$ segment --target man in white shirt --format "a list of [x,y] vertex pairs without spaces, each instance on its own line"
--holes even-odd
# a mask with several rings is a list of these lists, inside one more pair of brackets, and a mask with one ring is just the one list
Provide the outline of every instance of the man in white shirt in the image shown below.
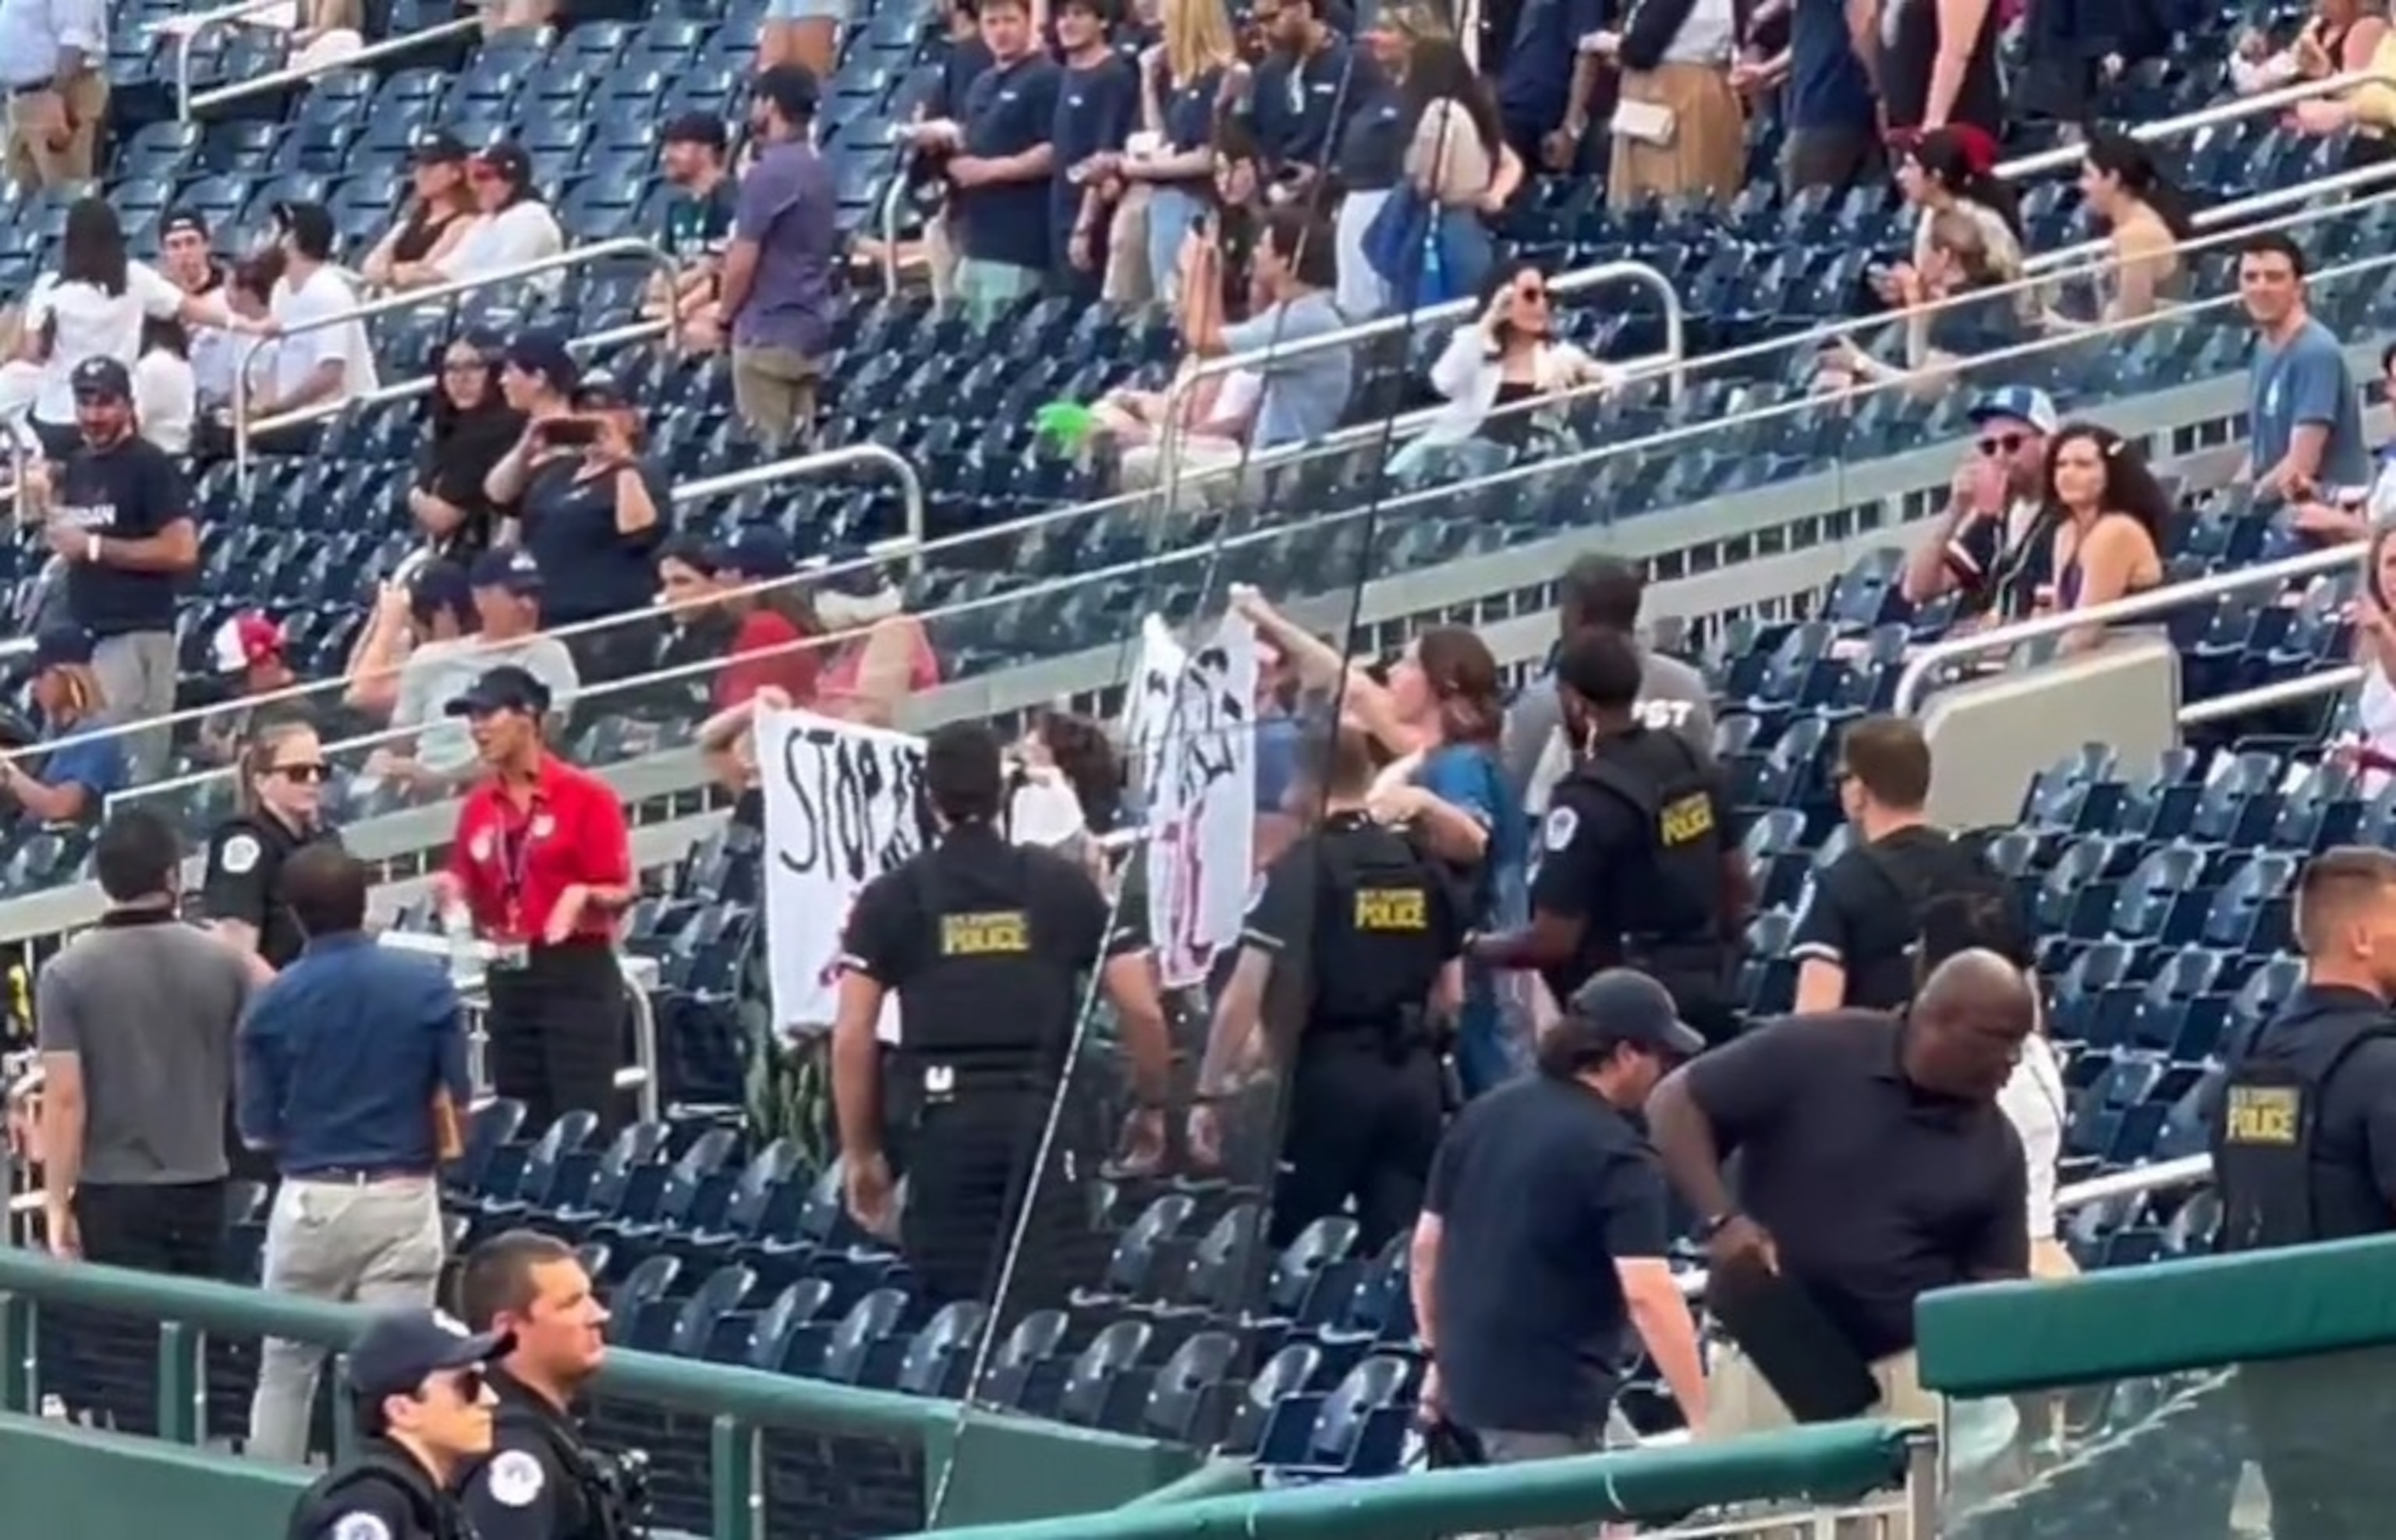
[[9,172],[19,186],[27,191],[91,179],[94,172],[98,134],[108,106],[106,17],[102,0],[0,0],[0,86],[6,86]]
[[[252,424],[307,409],[325,410],[378,389],[379,380],[365,323],[355,315],[360,299],[347,278],[331,265],[336,230],[330,214],[321,204],[294,202],[278,205],[274,210],[286,270],[270,293],[269,312],[280,335],[267,390],[251,397],[246,417]],[[253,447],[264,452],[306,453],[314,447],[317,424],[312,421],[252,438]]]

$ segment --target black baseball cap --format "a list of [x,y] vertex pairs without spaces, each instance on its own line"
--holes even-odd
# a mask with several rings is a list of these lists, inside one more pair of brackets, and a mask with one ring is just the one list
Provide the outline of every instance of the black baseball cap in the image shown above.
[[427,564],[415,574],[409,589],[410,610],[415,618],[426,625],[445,611],[459,620],[460,624],[471,627],[474,615],[468,568],[457,562],[443,560]]
[[52,626],[42,630],[37,635],[31,663],[36,671],[55,667],[88,665],[92,661],[96,648],[96,641],[90,633],[73,626]]
[[532,179],[532,166],[527,152],[513,142],[503,141],[487,147],[472,157],[473,166],[494,172],[512,186],[528,187]]
[[486,1366],[513,1349],[512,1333],[473,1334],[433,1312],[393,1311],[378,1314],[352,1347],[348,1359],[348,1383],[354,1397],[368,1401],[413,1393],[434,1373]]
[[664,128],[661,139],[666,143],[695,143],[724,153],[729,147],[729,134],[725,122],[716,115],[701,112],[693,112],[675,116]]
[[75,365],[69,376],[72,393],[77,398],[112,399],[128,402],[132,396],[132,384],[129,373],[124,364],[113,357],[98,355],[87,358]]
[[552,697],[547,686],[528,670],[514,665],[502,665],[487,670],[467,691],[446,703],[446,714],[452,716],[480,716],[508,710],[536,715],[548,711]]
[[328,209],[321,203],[298,200],[278,202],[273,208],[273,218],[280,228],[300,253],[318,260],[327,259],[335,248],[337,226]]
[[713,571],[762,581],[789,578],[798,566],[791,540],[780,529],[768,525],[748,525],[711,551]]
[[193,233],[205,240],[209,236],[209,230],[205,219],[198,211],[186,207],[178,207],[169,210],[161,218],[160,228],[161,240],[179,233]]
[[505,362],[524,372],[542,376],[553,392],[571,397],[581,376],[564,335],[550,331],[531,331],[518,335],[506,349]]
[[814,72],[800,63],[778,64],[759,74],[752,88],[756,99],[771,104],[786,121],[798,122],[812,120],[821,95],[819,84]]
[[627,408],[632,405],[629,396],[614,376],[604,371],[594,371],[582,377],[579,383],[570,393],[570,405],[575,411],[594,411]]
[[420,166],[461,164],[469,158],[469,150],[459,137],[445,130],[432,130],[419,137],[411,149],[410,157],[412,164]]
[[1617,1045],[1641,1046],[1675,1058],[1694,1057],[1708,1046],[1705,1038],[1683,1021],[1669,990],[1652,976],[1635,969],[1623,967],[1603,970],[1587,980],[1565,1002],[1564,1016],[1541,1036],[1539,1062],[1551,1072],[1573,1073],[1596,1065]]

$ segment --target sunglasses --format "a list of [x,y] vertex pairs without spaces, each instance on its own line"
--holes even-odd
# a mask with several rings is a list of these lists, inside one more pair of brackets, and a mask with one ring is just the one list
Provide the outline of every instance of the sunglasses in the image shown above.
[[323,762],[305,762],[286,764],[274,764],[268,767],[267,774],[302,784],[321,783],[329,778],[330,767]]
[[1548,291],[1542,286],[1529,286],[1516,289],[1517,302],[1539,304],[1544,304],[1551,299]]
[[2027,435],[2016,433],[1990,435],[1981,439],[1977,443],[1978,453],[1989,457],[2017,452],[2028,441]]

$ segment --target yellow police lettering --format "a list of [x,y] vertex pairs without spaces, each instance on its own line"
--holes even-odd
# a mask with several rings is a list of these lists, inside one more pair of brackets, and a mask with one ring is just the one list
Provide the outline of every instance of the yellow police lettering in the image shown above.
[[941,954],[946,956],[1019,955],[1029,951],[1028,919],[1022,910],[999,910],[942,916],[941,925]]
[[1710,834],[1715,826],[1711,802],[1707,794],[1700,792],[1677,799],[1662,807],[1658,819],[1660,840],[1667,847],[1686,844]]
[[1428,929],[1427,895],[1422,890],[1371,888],[1357,891],[1354,916],[1355,928],[1361,931],[1386,932],[1420,932]]
[[2232,1086],[2227,1095],[2225,1136],[2228,1143],[2250,1145],[2293,1146],[2298,1142],[2303,1101],[2302,1094],[2295,1088]]

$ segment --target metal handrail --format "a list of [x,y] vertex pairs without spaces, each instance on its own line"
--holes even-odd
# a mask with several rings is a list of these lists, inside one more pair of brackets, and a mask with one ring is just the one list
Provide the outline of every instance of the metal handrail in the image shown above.
[[2363,682],[2367,672],[2363,666],[2349,662],[2315,673],[2259,685],[2183,706],[2176,720],[2184,727],[2236,718],[2247,712],[2289,704],[2326,695],[2341,694]]
[[[439,382],[440,375],[433,373],[379,386],[375,391],[313,405],[255,421],[251,426],[252,434],[261,434],[337,417],[353,407],[379,405],[429,393]],[[660,320],[629,323],[569,340],[566,345],[571,352],[621,345],[672,335],[672,323]]]
[[1897,681],[1892,710],[1902,716],[1917,710],[1924,685],[1937,666],[1951,659],[1999,651],[2018,644],[2122,621],[2142,619],[2169,611],[2184,604],[2324,575],[2359,564],[2364,548],[2352,544],[2293,556],[2254,567],[2219,572],[2116,599],[2101,604],[2013,622],[1968,636],[1937,641],[1917,650],[1909,659]]
[[[901,485],[909,535],[868,545],[868,554],[841,570],[874,565],[899,556],[920,563],[920,538],[927,510],[925,484],[914,464],[885,445],[862,443],[766,463],[676,485],[670,492],[670,501],[676,506],[737,493],[779,481],[797,479],[851,464],[874,464],[889,469]],[[753,598],[800,581],[819,581],[829,569],[819,569],[800,578],[777,580],[722,591],[699,600],[550,628],[535,634],[562,641],[714,604],[726,598]],[[222,706],[180,710],[135,722],[102,725],[75,737],[96,739],[169,730],[221,713]],[[310,682],[246,697],[239,704],[252,711],[282,707],[346,690],[353,681],[342,678]],[[0,660],[32,651],[32,637],[0,641]],[[39,754],[51,746],[40,744],[0,754],[0,762]],[[222,771],[203,771],[171,784],[190,784]],[[402,570],[425,557],[421,550],[402,562]]]
[[410,311],[479,290],[517,282],[549,272],[601,261],[638,257],[670,282],[675,269],[672,259],[656,243],[637,237],[619,237],[557,252],[486,274],[455,280],[368,301],[280,330],[274,337],[253,337],[236,356],[234,373],[237,384],[233,415],[236,477],[246,489],[250,472],[251,441],[258,425],[250,418],[248,378],[259,352],[268,344],[313,331]]
[[189,122],[200,112],[253,96],[309,84],[323,76],[369,65],[388,58],[420,49],[425,44],[480,32],[481,20],[469,16],[429,26],[366,46],[355,52],[302,68],[286,69],[195,95],[182,94],[179,106],[179,119]]
[[[2315,219],[2326,219],[2387,202],[2396,192],[2394,187],[2368,198],[2308,207],[2314,200],[2365,187],[2396,183],[2396,162],[2377,162],[2311,181],[2295,184],[2202,209],[2191,217],[2191,224],[2200,229],[2231,226],[2224,239],[2240,240],[2268,229],[2285,229]],[[2096,239],[2025,258],[2023,272],[2051,278],[2053,272],[2083,260],[2099,259],[2111,266],[2112,244],[2109,239]],[[2284,206],[2296,206],[2300,213],[2285,219],[2252,225],[2244,222],[2252,215],[2272,211]],[[2220,239],[2194,239],[2175,244],[2169,250],[2176,255],[2207,245],[2223,244]]]
[[[2361,71],[2305,81],[2198,109],[2182,115],[2129,128],[2127,136],[2143,143],[2152,143],[2326,96],[2334,96],[2372,84],[2396,84],[2396,77],[2376,71]],[[2084,155],[2083,146],[2072,144],[2029,154],[1999,165],[1992,173],[2002,180],[2011,181],[2077,165]]]
[[227,21],[234,21],[288,6],[297,9],[302,0],[241,0],[236,3],[194,15],[165,18],[148,24],[144,30],[152,34],[171,29],[176,32],[173,66],[179,121],[189,122],[193,117],[192,56],[201,33]]

